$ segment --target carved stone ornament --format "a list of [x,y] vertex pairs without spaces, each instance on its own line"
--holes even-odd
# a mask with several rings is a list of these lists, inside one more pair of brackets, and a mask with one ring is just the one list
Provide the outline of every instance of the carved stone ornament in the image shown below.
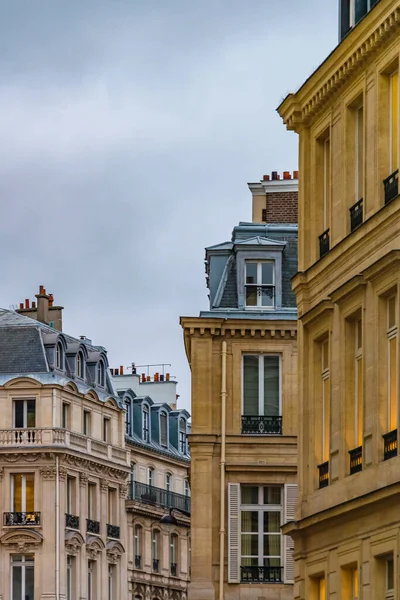
[[108,481],[104,479],[100,479],[100,486],[101,492],[106,493],[108,490]]
[[68,471],[66,468],[61,466],[60,468],[59,466],[59,477],[61,481],[65,481],[67,479]]
[[14,531],[7,531],[0,539],[0,543],[6,545],[9,551],[22,554],[34,552],[37,547],[42,543],[43,537],[39,532],[20,528],[19,528]]
[[116,564],[119,560],[121,556],[121,555],[125,553],[125,549],[124,548],[120,542],[111,541],[107,543],[106,547],[106,551],[108,562],[112,564]]
[[66,454],[64,458],[64,462],[65,464],[81,471],[87,471],[94,474],[123,483],[125,482],[128,475],[128,471],[112,467],[95,462],[95,461],[72,455]]
[[143,584],[135,582],[133,587],[133,591],[134,595],[140,596],[144,597],[143,596],[145,592],[145,587]]
[[86,550],[88,558],[92,560],[97,560],[100,553],[104,550],[105,546],[103,541],[99,537],[93,536],[87,536],[86,541]]
[[126,483],[119,485],[119,492],[120,496],[122,499],[126,499],[128,496],[129,489],[129,485]]
[[81,487],[86,487],[88,483],[88,476],[86,473],[82,472],[80,472],[79,475],[79,483]]
[[33,463],[31,462],[36,462],[42,456],[38,453],[8,453],[0,455],[4,461],[13,463],[21,461],[26,462]]
[[66,553],[69,555],[76,556],[79,552],[82,546],[86,542],[82,536],[79,532],[75,531],[67,531],[65,534],[65,543]]
[[0,483],[3,479],[4,473],[4,468],[1,467],[0,470]]
[[40,473],[41,477],[45,480],[54,480],[56,476],[56,468],[53,466],[47,466],[49,467],[44,467],[40,468]]

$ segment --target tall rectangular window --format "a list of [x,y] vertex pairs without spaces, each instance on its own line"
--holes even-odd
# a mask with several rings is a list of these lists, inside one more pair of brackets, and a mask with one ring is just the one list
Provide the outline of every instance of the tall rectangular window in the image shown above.
[[114,524],[118,521],[117,514],[117,500],[118,496],[117,491],[116,489],[109,488],[108,491],[108,514],[107,516],[108,520],[108,524]]
[[245,265],[246,275],[245,279],[246,303],[246,307],[273,307],[275,304],[275,265],[274,261],[265,261],[261,262],[251,261],[246,261]]
[[276,355],[243,355],[243,411],[244,415],[254,415],[279,416],[281,412],[280,401],[280,357]]
[[109,417],[103,417],[103,441],[107,443],[111,443],[111,421]]
[[70,428],[69,415],[70,411],[70,407],[69,403],[63,403],[62,406],[62,428],[66,429]]
[[170,571],[171,575],[176,577],[177,575],[178,548],[178,536],[175,534],[171,534],[170,537]]
[[88,493],[87,499],[88,501],[87,518],[95,521],[97,512],[96,510],[97,506],[95,505],[97,504],[96,500],[96,487],[97,487],[95,483],[89,482],[87,489],[87,495]]
[[160,412],[160,442],[161,446],[166,447],[167,447],[168,443],[167,422],[167,417],[166,413],[162,412],[161,414]]
[[14,408],[13,412],[14,428],[36,428],[36,403],[34,398],[29,400],[14,400],[13,407]]
[[363,352],[362,348],[363,344],[362,325],[362,320],[360,319],[355,321],[355,332],[354,365],[355,383],[354,396],[355,400],[354,405],[355,409],[354,420],[355,425],[354,436],[354,447],[362,446],[363,440]]
[[329,357],[329,340],[327,339],[321,343],[321,394],[322,414],[321,439],[322,461],[323,462],[329,461],[330,443],[330,380]]
[[330,138],[328,134],[323,141],[323,231],[329,229],[330,217],[330,208],[331,186],[330,170],[331,158],[331,151]]
[[399,133],[399,74],[397,70],[389,76],[390,103],[389,114],[390,121],[389,122],[390,150],[390,172],[393,172],[399,168],[398,159]]
[[387,558],[385,562],[385,598],[388,600],[394,600],[394,560],[392,556]]
[[116,588],[116,565],[109,564],[108,569],[108,600],[115,600],[117,591]]
[[364,111],[362,105],[355,109],[355,137],[356,159],[355,188],[356,191],[355,196],[355,202],[356,202],[363,198],[364,180]]
[[182,454],[186,454],[186,422],[184,418],[180,418],[179,421],[179,449]]
[[126,412],[125,415],[125,432],[128,436],[132,435],[132,427],[131,412],[132,406],[131,401],[129,401],[125,403]]
[[144,405],[143,408],[143,441],[148,442],[149,442],[149,410],[148,406]]
[[96,600],[96,561],[89,560],[88,563],[88,587],[87,600]]
[[71,515],[75,515],[77,511],[76,510],[76,478],[68,476],[66,482],[66,513]]
[[66,575],[67,579],[67,596],[66,600],[75,600],[75,596],[74,592],[75,586],[75,557],[73,556],[67,555]]
[[83,414],[83,431],[84,435],[90,436],[91,434],[91,415],[90,411],[84,409]]
[[33,518],[34,508],[34,473],[26,474],[11,474],[11,512],[32,514]]
[[34,600],[34,557],[30,555],[11,555],[11,600]]
[[397,427],[397,405],[398,401],[397,394],[397,334],[398,330],[397,321],[397,295],[393,295],[387,299],[387,326],[388,378],[388,431],[394,431]]
[[326,582],[325,578],[320,578],[318,581],[318,600],[327,600],[326,589]]
[[147,471],[148,477],[148,485],[150,486],[154,486],[154,469],[150,467],[149,469],[148,467],[148,473]]

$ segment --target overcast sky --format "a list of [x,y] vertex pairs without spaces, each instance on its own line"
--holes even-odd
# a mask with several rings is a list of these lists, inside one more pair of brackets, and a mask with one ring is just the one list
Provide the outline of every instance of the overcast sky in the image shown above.
[[337,0],[0,0],[0,250],[2,255],[0,306],[8,308],[35,294],[42,283],[64,307],[64,331],[75,336],[83,334],[107,348],[110,366],[163,362],[172,364],[171,372],[179,380],[180,405],[190,409],[190,378],[178,316],[195,315],[208,306],[204,269],[204,247],[230,239],[233,225],[251,219],[251,196],[246,182],[259,180],[265,172],[297,169],[297,142],[295,134],[286,131],[275,111],[282,98],[300,85],[337,44]]

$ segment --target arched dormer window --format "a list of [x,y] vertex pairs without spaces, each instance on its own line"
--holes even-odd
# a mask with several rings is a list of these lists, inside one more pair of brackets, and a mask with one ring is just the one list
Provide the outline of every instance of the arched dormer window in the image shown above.
[[143,405],[143,433],[142,438],[143,436],[143,441],[148,442],[149,442],[149,409],[147,405]]
[[168,447],[168,435],[167,422],[168,424],[167,418],[167,414],[161,411],[160,416],[160,445],[164,447]]
[[63,349],[61,342],[58,342],[56,346],[56,368],[62,370],[64,362]]
[[77,369],[76,367],[77,376],[82,379],[84,378],[84,360],[82,352],[79,352],[77,356]]
[[184,418],[180,418],[179,421],[179,449],[182,454],[186,454],[186,422]]
[[102,360],[101,359],[98,363],[97,368],[97,382],[99,386],[104,387],[105,377],[105,373],[104,364]]

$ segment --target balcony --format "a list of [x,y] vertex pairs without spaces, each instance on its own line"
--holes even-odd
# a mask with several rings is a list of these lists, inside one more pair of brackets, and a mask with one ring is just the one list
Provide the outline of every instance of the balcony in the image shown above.
[[326,488],[329,484],[329,461],[327,461],[317,466],[319,473],[319,489]]
[[40,512],[5,512],[3,522],[5,526],[25,527],[34,526],[40,526]]
[[159,573],[159,559],[153,559],[152,564],[152,568],[153,572]]
[[283,567],[261,566],[241,566],[241,583],[282,583]]
[[125,466],[130,464],[130,454],[128,450],[122,448],[116,447],[101,441],[93,439],[85,435],[59,428],[15,428],[13,429],[0,430],[0,446],[10,448],[36,448],[42,446],[53,446],[59,448],[66,448],[96,457],[111,461]]
[[384,440],[384,461],[394,457],[398,456],[398,448],[397,429],[387,433],[382,436]]
[[139,555],[135,555],[135,567],[136,569],[140,569],[141,567],[141,556]]
[[242,434],[269,435],[282,435],[282,416],[258,416],[242,415]]
[[398,169],[383,181],[384,187],[384,199],[385,205],[392,201],[393,199],[397,197],[399,193],[398,186],[398,179],[399,171]]
[[350,474],[353,474],[362,471],[362,446],[358,446],[360,447],[354,448],[355,449],[349,451],[350,459]]
[[350,228],[351,232],[355,231],[363,222],[363,199],[361,199],[350,208]]
[[175,563],[171,563],[170,566],[170,572],[171,576],[176,577],[177,577],[177,564]]
[[79,530],[80,526],[80,521],[79,516],[74,515],[66,513],[65,516],[65,526],[66,528],[75,529]]
[[329,229],[326,229],[319,237],[319,247],[320,259],[324,256],[329,252],[330,248],[330,242]]
[[120,528],[121,527],[110,524],[107,524],[107,537],[110,538],[116,539],[120,539]]
[[129,497],[130,500],[136,500],[148,504],[170,509],[176,509],[190,516],[190,507],[191,501],[190,497],[163,489],[152,486],[135,481],[131,481]]
[[88,533],[90,533],[99,535],[100,533],[100,522],[90,519],[86,519],[87,523],[87,527],[86,529]]

